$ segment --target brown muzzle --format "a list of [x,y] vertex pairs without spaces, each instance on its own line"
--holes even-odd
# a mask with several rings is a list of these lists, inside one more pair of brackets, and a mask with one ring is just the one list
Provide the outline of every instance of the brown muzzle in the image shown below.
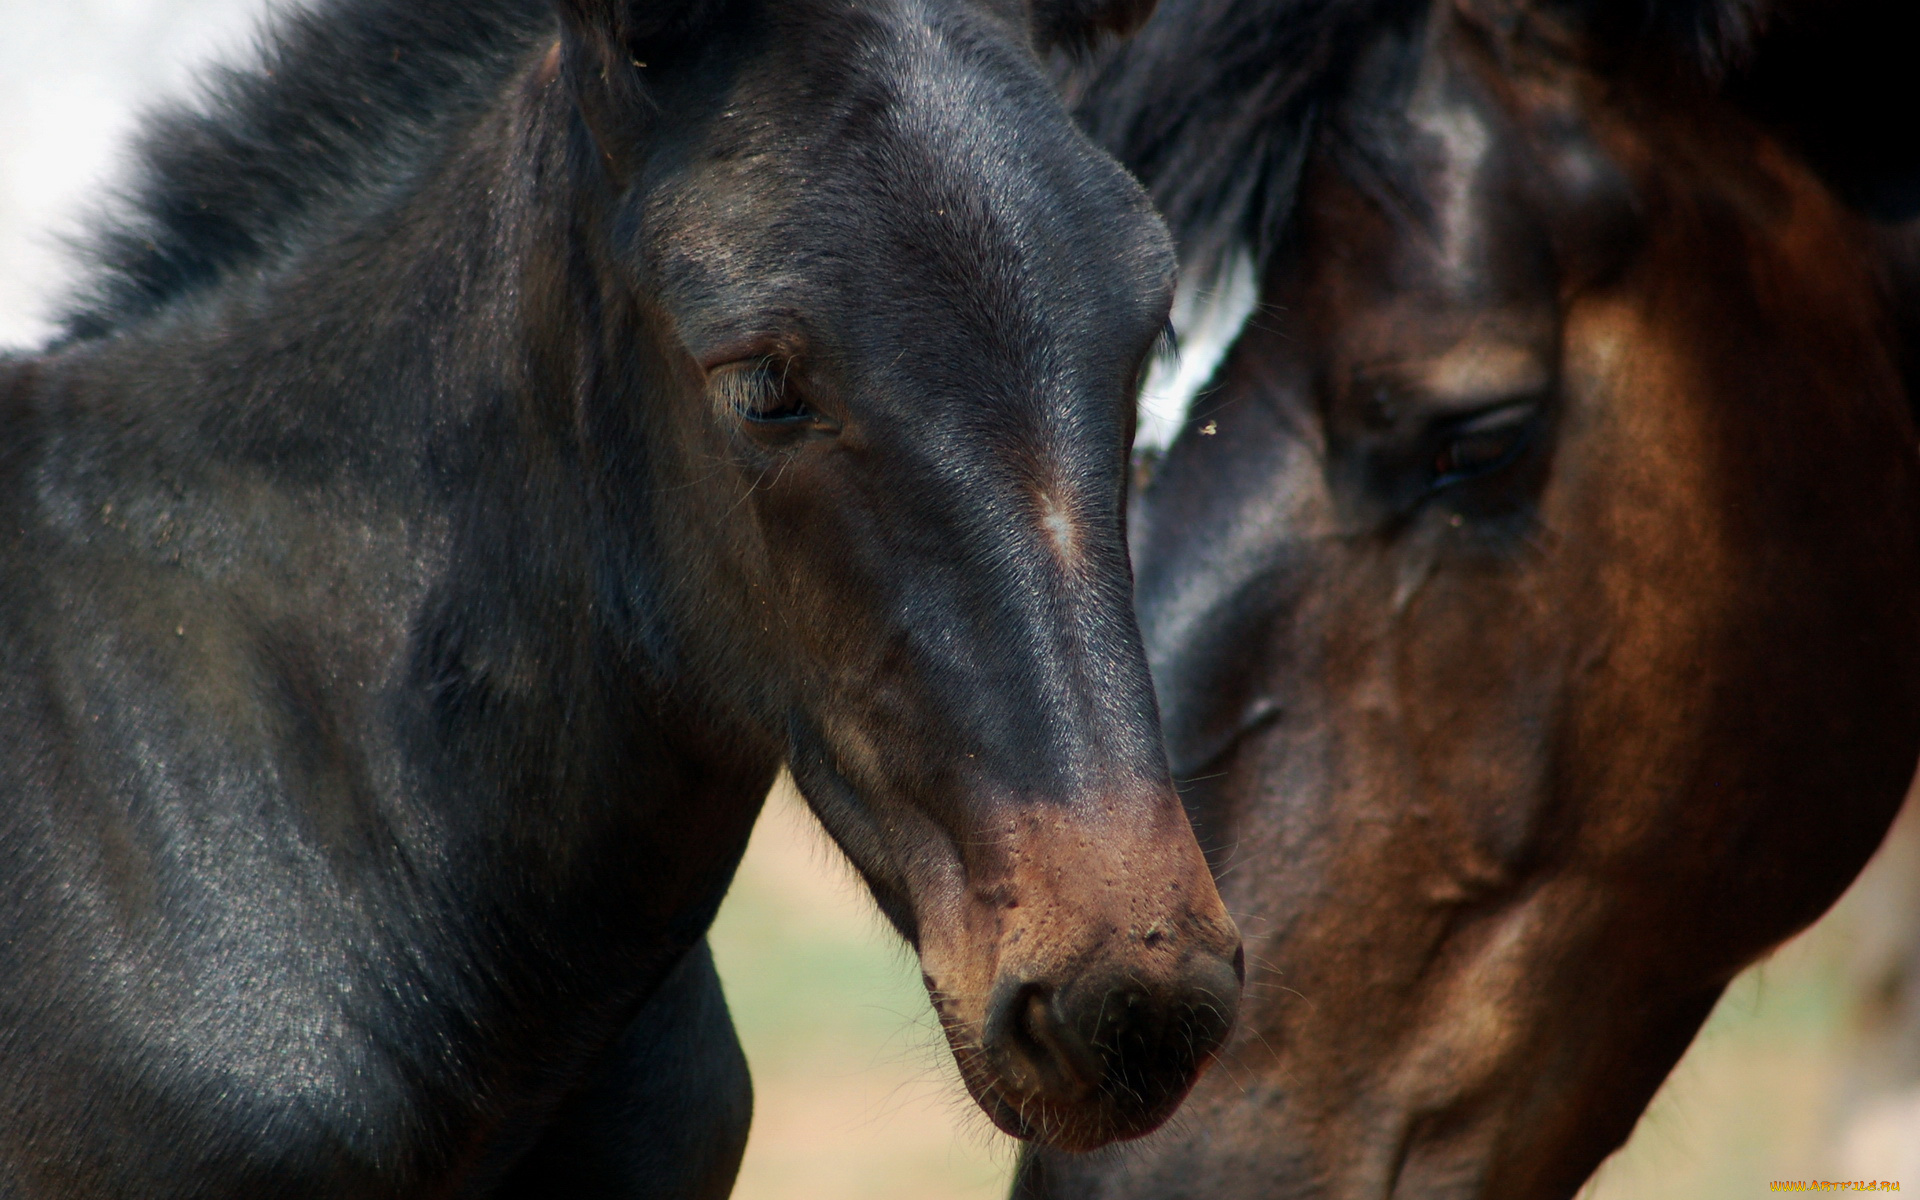
[[937,922],[922,920],[922,951],[928,987],[970,1090],[1003,1131],[1061,1149],[1083,1151],[1150,1132],[1169,1116],[1227,1038],[1237,1009],[1243,973],[1238,933],[1224,907],[1178,801],[1169,792],[1145,802],[1115,802],[1083,807],[1029,803],[1000,823],[998,839],[966,850],[968,889]]

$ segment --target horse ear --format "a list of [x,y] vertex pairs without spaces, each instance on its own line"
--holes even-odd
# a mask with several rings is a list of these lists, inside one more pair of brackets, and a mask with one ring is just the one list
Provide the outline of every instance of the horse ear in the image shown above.
[[1037,39],[1044,50],[1059,47],[1075,49],[1087,46],[1104,33],[1125,36],[1134,32],[1148,20],[1154,10],[1156,0],[1034,0],[1033,13]]
[[649,62],[648,56],[670,53],[684,43],[693,39],[705,26],[710,12],[718,6],[715,0],[555,0],[568,36],[581,42],[595,43],[617,52],[618,62]]
[[562,25],[562,61],[564,73],[587,127],[605,158],[618,167],[630,159],[635,121],[648,111],[642,72],[699,38],[719,0],[554,0]]

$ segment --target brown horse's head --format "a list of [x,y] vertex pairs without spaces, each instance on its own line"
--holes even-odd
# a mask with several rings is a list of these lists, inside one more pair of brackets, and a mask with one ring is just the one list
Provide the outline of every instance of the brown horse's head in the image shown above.
[[566,38],[529,86],[567,95],[572,182],[601,201],[564,207],[595,214],[573,276],[601,330],[586,399],[613,523],[633,539],[611,566],[614,605],[644,659],[726,684],[684,694],[687,715],[773,735],[814,808],[922,959],[929,989],[972,1092],[1005,1130],[1073,1149],[1143,1133],[1165,1118],[1222,1041],[1238,999],[1237,937],[1171,786],[1132,604],[1123,517],[1132,387],[1165,321],[1173,267],[1166,233],[1137,184],[1075,130],[1033,58],[1034,45],[1133,23],[1144,9],[1130,0],[994,5],[938,0],[682,5],[672,21],[643,6],[568,0]]
[[1033,1155],[1021,1185],[1031,1197],[1568,1197],[1629,1129],[1734,972],[1818,916],[1864,863],[1898,804],[1920,742],[1920,471],[1869,232],[1808,169],[1678,58],[1643,43],[1613,42],[1547,6],[1422,5],[1355,33],[1340,85],[1316,100],[1292,217],[1260,277],[1260,307],[1140,498],[1134,527],[1141,619],[1165,710],[1175,770],[1248,943],[1249,991],[1230,1050],[1173,1127],[1118,1159]]

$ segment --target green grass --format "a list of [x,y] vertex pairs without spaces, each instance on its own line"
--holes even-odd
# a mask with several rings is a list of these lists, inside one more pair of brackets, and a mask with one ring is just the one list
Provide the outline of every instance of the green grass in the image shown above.
[[1005,1194],[1012,1144],[991,1131],[958,1082],[910,953],[883,924],[852,874],[791,793],[777,789],[710,938],[755,1081],[756,1120],[735,1198],[739,1200],[989,1200]]

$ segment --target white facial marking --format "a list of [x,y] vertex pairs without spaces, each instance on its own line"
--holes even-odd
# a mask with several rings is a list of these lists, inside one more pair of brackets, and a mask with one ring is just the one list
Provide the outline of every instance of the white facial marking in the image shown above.
[[1181,278],[1171,313],[1178,346],[1174,354],[1156,356],[1150,365],[1139,398],[1135,451],[1165,452],[1186,424],[1196,399],[1211,380],[1256,307],[1260,295],[1253,256],[1243,247],[1232,250],[1217,274],[1205,279]]
[[1056,555],[1069,570],[1076,564],[1078,556],[1078,530],[1070,505],[1051,491],[1041,493],[1039,500],[1040,525]]
[[1470,108],[1437,102],[1430,107],[1416,104],[1413,123],[1438,142],[1444,165],[1433,187],[1439,221],[1439,249],[1443,266],[1461,285],[1472,278],[1479,268],[1483,227],[1476,219],[1474,189],[1495,141],[1482,115]]

